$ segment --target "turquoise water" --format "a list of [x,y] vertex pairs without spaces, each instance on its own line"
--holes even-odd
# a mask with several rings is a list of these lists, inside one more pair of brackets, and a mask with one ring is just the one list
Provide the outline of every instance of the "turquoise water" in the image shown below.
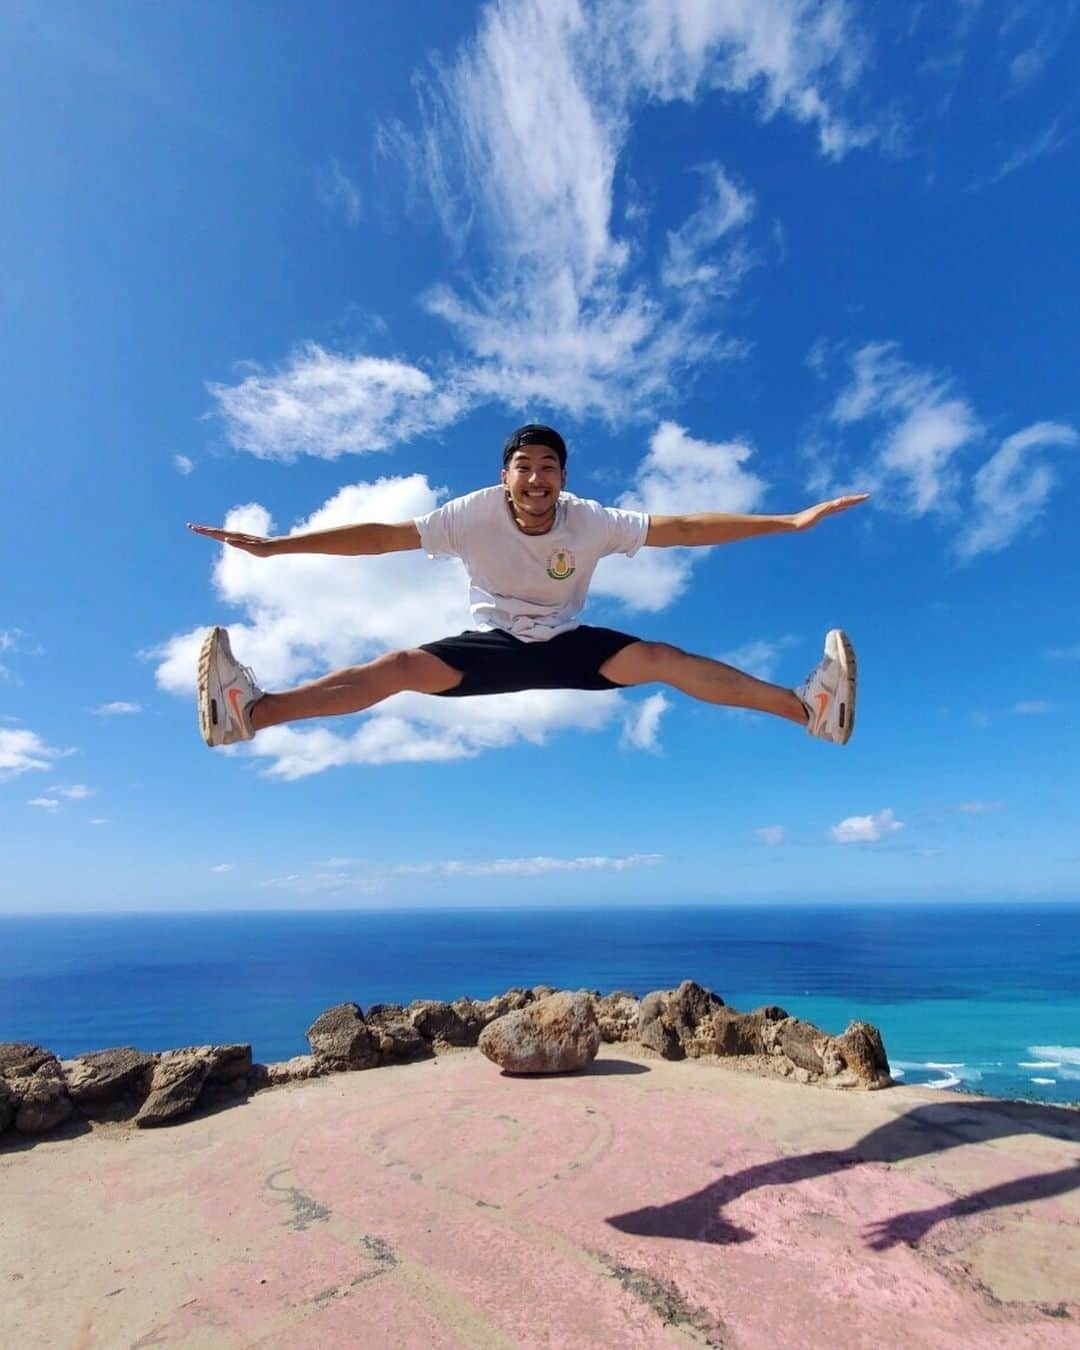
[[840,907],[655,907],[618,910],[410,911],[53,916],[0,916],[0,1040],[32,1040],[66,1056],[120,1043],[152,1049],[218,1041],[251,1041],[257,1059],[276,1060],[307,1051],[303,1031],[324,1008],[347,999],[360,1003],[489,995],[515,985],[629,990],[640,995],[692,977],[741,1010],[772,1002],[835,1033],[857,1016],[880,1027],[896,1075],[906,1081],[1058,1103],[1080,1102],[1080,906],[953,906]]

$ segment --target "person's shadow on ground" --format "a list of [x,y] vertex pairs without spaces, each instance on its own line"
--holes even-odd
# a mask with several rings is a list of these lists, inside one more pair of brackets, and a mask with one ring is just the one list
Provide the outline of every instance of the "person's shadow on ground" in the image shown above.
[[[666,1205],[647,1207],[611,1217],[606,1221],[620,1231],[635,1235],[686,1239],[721,1244],[751,1240],[755,1234],[728,1221],[721,1213],[722,1206],[759,1187],[795,1184],[868,1163],[895,1163],[965,1144],[977,1144],[1015,1135],[1034,1134],[1080,1145],[1080,1112],[1020,1102],[962,1100],[923,1105],[875,1129],[851,1147],[777,1159],[717,1179],[698,1192]],[[1055,1172],[1031,1174],[921,1211],[911,1211],[868,1225],[863,1234],[869,1246],[879,1251],[901,1242],[914,1244],[942,1220],[1059,1195],[1080,1186],[1079,1160]]]

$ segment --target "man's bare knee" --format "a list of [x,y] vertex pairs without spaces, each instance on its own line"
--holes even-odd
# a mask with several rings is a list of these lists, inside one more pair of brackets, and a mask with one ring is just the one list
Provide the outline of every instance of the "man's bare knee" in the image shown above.
[[453,669],[432,653],[419,649],[404,649],[388,654],[379,660],[387,664],[387,672],[396,687],[401,690],[434,693],[444,692],[456,686],[462,678],[461,673]]
[[669,680],[673,671],[687,654],[679,648],[667,643],[643,641],[638,641],[623,648],[600,667],[600,673],[617,684],[633,685],[651,682],[661,682]]

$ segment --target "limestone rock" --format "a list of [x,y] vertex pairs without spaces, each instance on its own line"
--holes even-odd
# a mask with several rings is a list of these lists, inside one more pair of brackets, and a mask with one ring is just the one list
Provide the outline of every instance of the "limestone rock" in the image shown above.
[[26,1077],[34,1073],[38,1067],[56,1058],[51,1052],[31,1043],[25,1042],[0,1042],[0,1077]]
[[597,1019],[602,1039],[607,1043],[631,1041],[637,1039],[639,1024],[640,1006],[637,997],[631,993],[619,990],[594,1000]]
[[475,1034],[470,1040],[470,1032],[466,1021],[456,1007],[442,1001],[430,1000],[418,1000],[409,1005],[408,1016],[419,1035],[427,1042],[437,1048],[452,1046],[457,1047],[475,1044]]
[[264,1070],[267,1085],[274,1086],[295,1081],[299,1081],[321,1076],[326,1072],[326,1068],[312,1055],[302,1055],[293,1057],[286,1061],[273,1063],[265,1066],[258,1066],[259,1070]]
[[208,1085],[245,1085],[248,1077],[252,1070],[252,1050],[250,1044],[242,1043],[234,1043],[204,1048],[209,1050],[211,1060],[211,1068],[207,1078]]
[[828,1038],[818,1027],[796,1018],[789,1018],[778,1024],[777,1043],[782,1053],[796,1066],[814,1075],[821,1075],[824,1070],[823,1055]]
[[600,1033],[591,996],[586,993],[561,992],[532,1002],[526,1006],[504,1014],[485,1027],[479,1038],[479,1047],[486,1056],[505,1070],[512,1073],[564,1073],[582,1069],[595,1058],[600,1040]]
[[451,1006],[461,1019],[465,1029],[466,1045],[476,1045],[480,1034],[487,1025],[510,1012],[521,1010],[535,1001],[532,991],[519,988],[512,988],[503,994],[494,996],[486,1000],[474,1000],[465,996],[456,1000]]
[[316,1059],[327,1069],[367,1069],[377,1065],[379,1057],[378,1046],[367,1026],[359,1006],[353,1002],[346,1002],[326,1010],[308,1029],[306,1036]]
[[212,1047],[189,1047],[162,1054],[154,1068],[148,1095],[134,1118],[134,1123],[142,1128],[158,1126],[190,1111],[196,1104],[213,1066]]
[[4,1079],[0,1077],[0,1134],[13,1124],[17,1108],[14,1094]]
[[404,1061],[430,1053],[430,1048],[403,1007],[393,1004],[378,1004],[370,1006],[364,1019],[382,1058],[387,1061]]
[[128,1100],[143,1099],[148,1091],[156,1056],[130,1047],[118,1047],[97,1051],[61,1062],[69,1096],[79,1109],[90,1116],[108,1112]]
[[892,1081],[887,1057],[879,1030],[870,1024],[853,1020],[839,1037],[831,1038],[824,1057],[826,1075],[833,1080],[832,1086],[855,1086],[873,1088],[888,1086]]
[[721,1056],[760,1055],[769,1053],[768,1028],[775,1022],[787,1019],[787,1014],[781,1009],[771,1006],[760,1008],[746,1014],[740,1013],[726,1005],[713,1015],[714,1053]]
[[44,1133],[66,1120],[72,1114],[73,1108],[58,1060],[50,1055],[44,1062],[38,1062],[30,1074],[5,1075],[8,1086],[16,1103],[14,1126],[18,1132],[33,1134]]
[[687,1056],[696,1057],[715,1052],[714,1015],[726,1006],[721,998],[692,981],[685,981],[674,991],[660,991],[647,995],[641,1002],[638,1038],[640,1042],[669,1059],[681,1059]]

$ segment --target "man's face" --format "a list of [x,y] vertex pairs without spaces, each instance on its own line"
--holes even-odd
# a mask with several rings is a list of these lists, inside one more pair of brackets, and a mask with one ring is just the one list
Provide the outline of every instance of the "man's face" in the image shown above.
[[526,445],[515,450],[507,466],[502,470],[501,479],[509,492],[515,511],[523,516],[540,520],[553,513],[560,493],[565,484],[566,475],[554,450],[541,445]]

